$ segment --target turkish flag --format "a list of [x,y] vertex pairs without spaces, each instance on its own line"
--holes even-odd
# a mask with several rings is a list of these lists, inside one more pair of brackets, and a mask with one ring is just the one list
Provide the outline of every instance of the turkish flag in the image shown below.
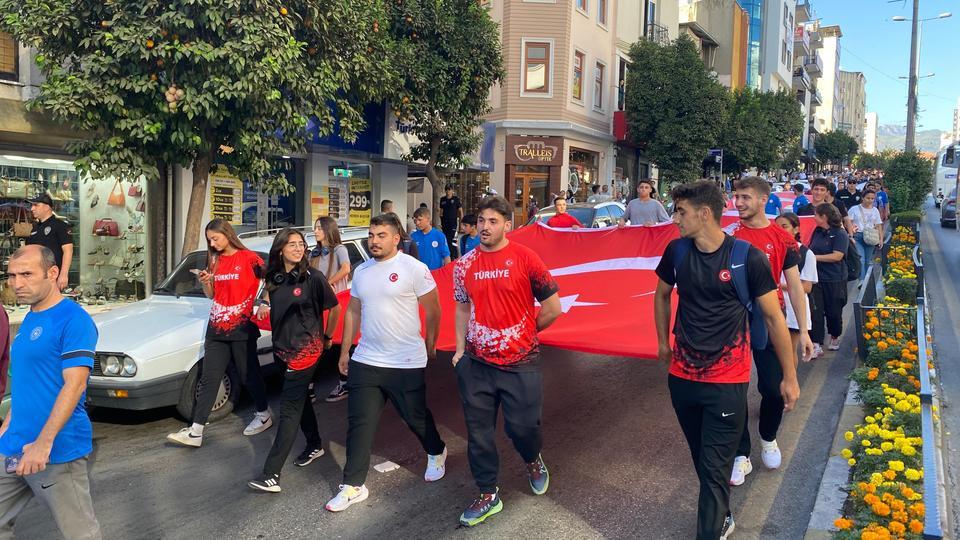
[[[557,229],[539,223],[510,232],[509,241],[524,244],[538,253],[558,283],[562,313],[555,323],[539,334],[542,344],[569,350],[609,355],[656,359],[657,343],[653,311],[654,294],[658,281],[655,270],[668,243],[679,236],[678,229],[671,223],[649,226],[630,226],[620,229],[613,227],[601,229]],[[440,298],[442,315],[438,349],[451,351],[455,349],[454,313],[456,305],[453,295],[453,262],[433,272]],[[801,236],[808,241],[814,225],[811,217],[801,218]],[[735,212],[729,212],[721,219],[724,227],[740,220]],[[349,301],[349,291],[338,294],[343,308]],[[677,302],[675,296],[673,307],[675,312]],[[335,339],[340,340],[339,328]]]

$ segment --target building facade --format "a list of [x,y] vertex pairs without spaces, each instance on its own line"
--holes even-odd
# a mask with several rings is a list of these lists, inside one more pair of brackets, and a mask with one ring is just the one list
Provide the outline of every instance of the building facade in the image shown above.
[[810,159],[813,147],[813,142],[817,132],[813,120],[813,110],[822,103],[822,97],[817,88],[817,82],[822,74],[823,67],[819,52],[822,42],[819,32],[818,22],[811,5],[807,0],[797,2],[795,11],[796,23],[793,36],[794,50],[793,84],[804,120],[801,145],[808,162]]
[[815,25],[816,31],[822,41],[819,57],[822,63],[821,75],[815,83],[820,95],[821,103],[813,108],[814,126],[817,133],[824,133],[838,128],[840,105],[839,93],[840,65],[840,39],[842,35],[840,27],[836,25],[826,26]]
[[795,18],[795,0],[764,0],[763,11],[761,51],[761,62],[759,72],[759,89],[763,91],[792,91],[792,78]]
[[680,31],[691,37],[698,46],[706,68],[715,74],[718,82],[730,89],[743,88],[746,84],[747,40],[749,29],[749,16],[737,0],[680,0]]
[[850,72],[841,70],[839,80],[839,92],[838,119],[836,123],[836,129],[843,131],[858,141],[858,148],[862,151],[864,147],[864,132],[863,128],[865,121],[866,93],[865,88],[866,80],[863,72]]
[[873,154],[877,153],[878,121],[878,114],[875,112],[867,112],[864,118],[863,141],[862,152]]

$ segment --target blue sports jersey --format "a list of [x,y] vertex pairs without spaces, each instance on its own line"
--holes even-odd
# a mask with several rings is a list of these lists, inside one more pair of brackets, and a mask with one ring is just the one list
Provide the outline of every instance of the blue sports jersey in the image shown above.
[[810,204],[809,200],[804,196],[806,195],[801,194],[796,197],[793,203],[793,213],[797,214],[801,208]]
[[782,204],[780,199],[775,193],[771,193],[765,207],[765,214],[770,215],[780,215],[782,208]]
[[411,239],[416,242],[420,261],[427,265],[430,270],[434,270],[442,267],[444,257],[450,257],[450,252],[446,236],[438,229],[433,228],[426,234],[419,230],[415,231],[411,234]]
[[474,238],[469,235],[464,235],[462,242],[463,244],[463,250],[461,256],[465,255],[475,248],[480,244],[480,238],[478,233]]
[[[64,298],[57,305],[40,312],[28,312],[11,346],[11,422],[0,440],[0,454],[8,456],[21,453],[24,445],[35,441],[48,420],[55,402],[64,384],[63,369],[82,366],[92,371],[98,332],[92,318],[75,302]],[[88,455],[92,450],[92,427],[84,406],[86,396],[82,394],[71,416],[55,438],[49,457],[50,463],[65,463]]]

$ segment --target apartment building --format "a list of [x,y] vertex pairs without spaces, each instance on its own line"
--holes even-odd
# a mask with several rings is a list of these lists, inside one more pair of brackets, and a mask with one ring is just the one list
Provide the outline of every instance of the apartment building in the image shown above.
[[795,0],[764,0],[763,5],[762,35],[761,50],[762,58],[759,71],[759,88],[763,91],[769,91],[792,90],[792,82],[793,52],[795,20]]
[[794,49],[793,87],[800,105],[804,121],[804,129],[800,144],[808,156],[817,132],[813,120],[813,109],[822,104],[822,97],[816,84],[822,74],[823,64],[820,55],[822,41],[819,31],[819,23],[814,13],[812,5],[806,0],[800,0],[795,7],[796,24],[793,37]]
[[[862,152],[874,154],[877,153],[878,123],[878,114],[875,112],[868,112],[865,114],[864,121],[863,143]],[[946,133],[946,134],[949,139],[950,134]]]
[[834,128],[843,131],[858,141],[858,147],[862,152],[864,145],[864,133],[866,97],[865,90],[866,79],[862,72],[852,72],[840,70],[839,83],[839,100],[837,121]]
[[680,0],[680,32],[691,37],[698,46],[705,67],[713,73],[721,84],[732,89],[741,88],[746,85],[747,43],[749,28],[749,15],[737,0]]
[[840,39],[842,35],[841,28],[837,25],[819,27],[818,32],[822,39],[820,54],[823,66],[822,73],[816,84],[817,88],[820,92],[822,103],[813,109],[814,125],[817,132],[821,133],[837,129],[837,124],[839,120],[840,101],[839,97],[840,61]]

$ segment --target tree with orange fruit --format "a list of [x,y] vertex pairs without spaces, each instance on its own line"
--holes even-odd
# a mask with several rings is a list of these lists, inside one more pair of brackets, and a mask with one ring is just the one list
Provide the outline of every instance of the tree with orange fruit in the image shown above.
[[67,3],[38,0],[0,0],[0,29],[11,33],[16,40],[37,49],[36,61],[46,78],[30,105],[88,136],[67,147],[76,158],[76,166],[94,177],[161,177],[160,167],[179,165],[192,168],[193,180],[184,239],[184,255],[197,247],[210,170],[223,166],[267,192],[288,192],[291,188],[277,168],[276,156],[305,151],[308,121],[316,125],[323,136],[337,130],[343,139],[352,140],[365,126],[362,106],[394,96],[398,77],[392,63],[391,37],[379,27],[388,14],[382,1],[267,0],[253,3],[236,0],[164,0],[153,2],[126,0],[75,0]]

